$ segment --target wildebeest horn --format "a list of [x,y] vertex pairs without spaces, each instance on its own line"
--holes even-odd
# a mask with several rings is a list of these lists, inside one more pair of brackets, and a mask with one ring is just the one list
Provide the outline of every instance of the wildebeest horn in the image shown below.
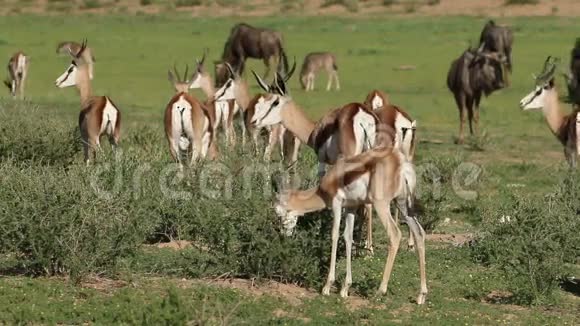
[[225,62],[225,64],[232,78],[236,78],[236,72],[235,74],[234,70],[231,65],[227,62]]
[[270,93],[270,88],[262,79],[253,69],[252,72],[254,76],[255,76],[256,80],[261,88],[265,91],[265,92]]

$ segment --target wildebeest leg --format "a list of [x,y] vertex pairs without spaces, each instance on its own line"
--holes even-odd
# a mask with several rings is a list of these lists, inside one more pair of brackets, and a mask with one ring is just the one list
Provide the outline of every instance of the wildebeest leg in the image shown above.
[[473,109],[473,115],[474,125],[475,135],[479,135],[479,122],[480,112],[479,107],[481,98],[481,94],[476,94],[474,98]]
[[473,115],[474,111],[473,98],[469,97],[468,97],[466,101],[467,103],[468,122],[469,124],[470,134],[472,135],[474,134],[473,125]]
[[465,95],[460,93],[461,94],[454,94],[454,96],[459,112],[460,122],[458,139],[457,140],[457,144],[463,144],[464,140],[464,133],[465,115],[466,111],[465,100]]

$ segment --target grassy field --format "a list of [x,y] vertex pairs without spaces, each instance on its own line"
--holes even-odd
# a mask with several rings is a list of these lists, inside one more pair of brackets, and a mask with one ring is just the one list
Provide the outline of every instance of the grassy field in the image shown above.
[[[317,239],[316,228],[304,231],[290,242],[278,239],[272,226],[265,221],[273,220],[272,199],[252,194],[249,201],[236,191],[230,199],[210,199],[194,193],[190,202],[160,199],[159,192],[144,190],[141,198],[124,186],[118,198],[94,201],[94,193],[85,187],[91,180],[81,163],[80,143],[70,136],[78,117],[78,96],[73,89],[58,90],[53,82],[68,67],[69,59],[55,56],[57,41],[87,38],[96,56],[94,93],[111,96],[123,113],[122,170],[137,169],[140,163],[152,166],[151,178],[145,186],[157,187],[157,173],[171,162],[162,131],[163,110],[172,93],[165,71],[175,63],[192,65],[208,46],[211,59],[218,59],[230,27],[240,20],[232,18],[189,18],[177,16],[82,16],[60,17],[13,16],[0,19],[0,58],[7,58],[20,48],[31,57],[26,103],[15,103],[2,91],[0,99],[0,163],[0,204],[0,212],[2,221],[11,220],[13,224],[2,223],[2,236],[16,232],[46,234],[45,240],[33,242],[25,253],[6,250],[11,243],[5,240],[0,263],[5,277],[0,278],[0,320],[7,323],[81,323],[208,324],[428,324],[578,324],[579,295],[558,290],[550,304],[528,306],[494,303],[514,286],[497,268],[475,263],[468,246],[452,246],[453,236],[446,242],[428,240],[427,257],[429,296],[424,308],[411,303],[419,284],[415,254],[401,249],[386,297],[374,297],[383,267],[386,244],[380,223],[375,226],[377,243],[374,257],[358,257],[354,262],[353,297],[342,301],[336,293],[327,298],[317,295],[324,275],[317,272],[319,256],[329,255],[328,239]],[[534,86],[530,75],[539,71],[546,55],[561,56],[565,63],[580,26],[576,18],[512,18],[500,21],[511,25],[515,32],[513,85],[483,100],[481,126],[485,135],[460,146],[452,144],[458,128],[458,112],[444,83],[450,62],[477,39],[485,19],[460,17],[348,19],[344,18],[281,17],[246,19],[248,23],[278,29],[284,34],[288,55],[300,61],[308,51],[331,50],[337,55],[342,91],[323,92],[327,76],[317,78],[316,91],[307,94],[299,89],[296,78],[290,82],[293,97],[315,119],[329,110],[350,102],[361,101],[374,87],[388,92],[393,102],[405,108],[418,122],[418,167],[432,162],[448,177],[463,163],[475,164],[481,171],[475,183],[461,178],[458,186],[477,193],[477,199],[467,200],[449,185],[438,205],[432,233],[462,236],[481,232],[489,203],[501,202],[505,189],[519,189],[519,193],[544,195],[552,191],[567,170],[560,144],[552,137],[539,112],[521,112],[517,103]],[[135,228],[110,243],[131,243],[115,252],[114,260],[95,255],[102,247],[75,249],[93,240],[125,228]],[[53,235],[59,241],[62,233],[73,238],[61,251],[79,253],[56,258],[52,253],[40,254]],[[141,245],[167,240],[167,235],[200,244],[180,251]],[[231,168],[254,161],[247,152],[240,150],[226,152],[220,164]],[[299,171],[312,171],[315,163],[309,149],[304,148]],[[257,285],[230,286],[222,278],[257,279]],[[20,215],[31,219],[31,225],[11,228]],[[263,73],[262,62],[251,61],[248,67]],[[283,288],[273,291],[268,280],[281,281]],[[49,257],[30,261],[27,265],[18,261],[23,257]],[[270,250],[283,252],[279,257],[265,258]],[[246,74],[254,93],[259,91],[254,81]],[[74,280],[79,273],[78,285],[67,281],[69,274]],[[47,226],[62,217],[62,226]],[[216,239],[204,238],[204,232],[218,235]],[[398,70],[403,65],[415,66],[414,70]],[[94,216],[90,223],[75,217]],[[87,225],[96,231],[76,232]],[[234,249],[227,246],[231,238],[237,241]],[[343,264],[339,264],[338,276],[343,278]],[[252,238],[252,232],[263,234],[262,238]],[[207,68],[213,72],[210,59]]]

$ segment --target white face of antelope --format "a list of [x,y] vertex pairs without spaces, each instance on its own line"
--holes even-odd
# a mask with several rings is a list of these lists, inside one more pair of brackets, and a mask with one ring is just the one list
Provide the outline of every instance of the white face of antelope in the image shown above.
[[379,109],[379,108],[383,107],[384,103],[382,97],[377,94],[375,94],[371,102],[372,109],[375,110]]
[[540,109],[544,107],[545,99],[547,93],[551,88],[550,82],[548,82],[543,85],[536,86],[534,90],[524,97],[520,102],[520,108],[525,111],[526,110]]
[[258,128],[262,128],[268,126],[280,123],[282,121],[281,112],[282,108],[288,101],[286,97],[278,95],[271,94],[268,98],[263,97],[265,96],[260,97],[255,106],[255,112],[253,118],[252,116],[251,124]]
[[56,79],[55,83],[57,87],[62,88],[63,88],[76,85],[76,76],[78,71],[77,67],[74,62],[73,62],[61,76]]
[[223,86],[219,89],[218,89],[214,95],[214,100],[219,101],[217,100],[222,101],[235,99],[236,82],[233,79],[229,78]]
[[292,236],[294,230],[297,224],[298,219],[298,215],[291,211],[288,211],[285,204],[281,200],[275,207],[276,213],[280,220],[282,227],[281,232],[286,236]]

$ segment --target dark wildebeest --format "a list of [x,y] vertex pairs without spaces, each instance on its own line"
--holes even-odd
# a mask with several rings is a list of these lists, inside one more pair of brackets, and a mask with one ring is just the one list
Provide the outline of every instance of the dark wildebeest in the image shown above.
[[576,106],[580,105],[580,38],[577,38],[575,45],[571,52],[570,65],[570,73],[566,75],[569,97],[570,101]]
[[282,34],[277,31],[261,28],[256,28],[244,23],[236,24],[231,30],[229,37],[225,44],[222,56],[221,61],[216,62],[216,86],[219,86],[225,82],[227,78],[227,70],[223,62],[228,62],[236,71],[240,76],[243,72],[246,58],[263,59],[266,66],[266,79],[268,76],[272,65],[278,67],[280,59],[284,69],[277,69],[283,74],[288,71],[288,61],[282,45]]
[[[513,33],[509,27],[497,25],[493,20],[489,20],[485,25],[480,36],[480,46],[484,44],[484,50],[491,52],[497,52],[501,53],[506,57],[508,70],[512,72],[512,56],[511,56],[513,41]],[[505,83],[509,85],[507,78]]]
[[468,113],[470,132],[473,135],[478,133],[479,111],[479,106],[482,94],[489,95],[494,91],[505,87],[504,76],[504,68],[506,61],[505,56],[501,53],[484,51],[482,46],[476,50],[469,48],[457,59],[452,62],[447,77],[447,85],[449,89],[453,94],[460,114],[460,121],[459,136],[456,143],[462,144],[464,140],[464,134],[465,114]]

